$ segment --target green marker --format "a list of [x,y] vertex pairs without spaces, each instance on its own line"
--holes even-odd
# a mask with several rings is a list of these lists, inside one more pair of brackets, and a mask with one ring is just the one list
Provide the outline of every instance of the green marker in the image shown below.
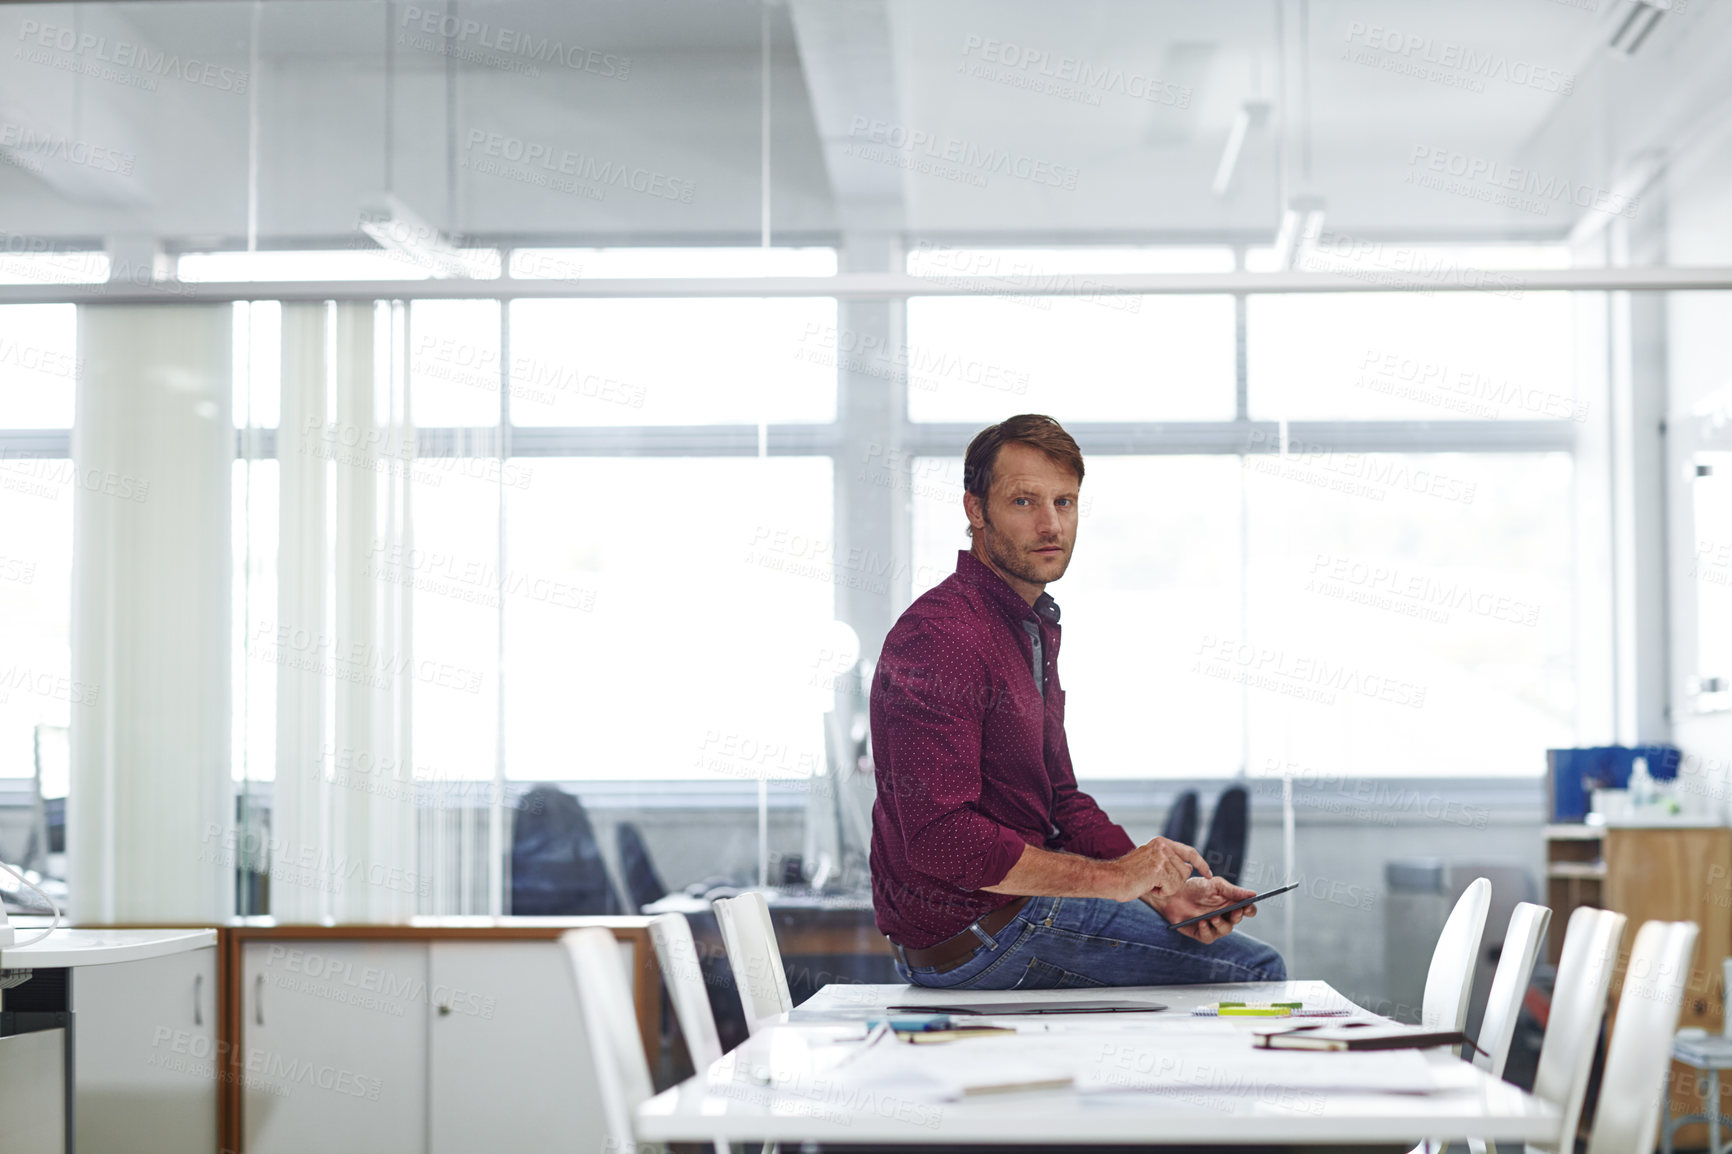
[[1291,1011],[1287,1008],[1267,1007],[1250,1007],[1242,1006],[1228,1006],[1218,1007],[1218,1016],[1244,1016],[1285,1017],[1290,1016]]

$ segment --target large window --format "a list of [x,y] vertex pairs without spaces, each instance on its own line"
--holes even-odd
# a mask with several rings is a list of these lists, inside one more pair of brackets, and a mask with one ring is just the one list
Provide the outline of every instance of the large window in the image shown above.
[[[973,429],[1018,411],[1045,411],[1081,431],[1088,462],[1076,559],[1053,593],[1063,606],[1070,745],[1083,780],[1262,775],[1536,775],[1545,749],[1574,739],[1574,431],[1605,418],[1579,399],[1569,298],[1557,293],[1121,296],[1086,284],[1094,273],[1229,270],[1247,259],[1226,249],[969,250],[923,245],[908,255],[912,274],[1002,277],[1008,296],[909,299],[902,345],[851,327],[833,298],[427,299],[372,305],[371,352],[342,354],[338,337],[311,359],[371,380],[370,410],[345,409],[341,387],[322,395],[325,426],[289,414],[287,305],[235,305],[234,775],[257,810],[282,786],[284,658],[273,637],[299,547],[323,540],[324,627],[338,639],[357,604],[395,621],[369,659],[409,668],[401,730],[386,742],[443,820],[421,823],[422,852],[486,860],[488,807],[508,807],[534,782],[631,790],[610,821],[642,804],[803,788],[842,757],[837,668],[858,629],[871,661],[883,626],[953,569],[965,535],[959,457]],[[0,475],[0,622],[13,642],[0,695],[0,776],[29,777],[38,733],[66,726],[75,703],[69,673],[75,309],[21,304],[0,312]],[[808,250],[529,250],[468,256],[524,278],[831,276],[835,253]],[[320,265],[307,254],[181,256],[188,279],[311,276]],[[381,786],[329,736],[290,771],[359,794]],[[446,913],[487,910],[487,871],[468,863],[423,904]],[[670,873],[749,874],[771,851],[734,833],[715,868],[674,864]],[[863,443],[907,474],[887,517],[856,456]],[[346,252],[333,276],[424,278],[395,258]],[[326,537],[284,536],[282,510],[332,518]],[[339,677],[321,690],[330,734],[346,693]],[[303,466],[315,457],[329,487],[315,500]],[[361,540],[346,518],[378,515],[376,534]]]

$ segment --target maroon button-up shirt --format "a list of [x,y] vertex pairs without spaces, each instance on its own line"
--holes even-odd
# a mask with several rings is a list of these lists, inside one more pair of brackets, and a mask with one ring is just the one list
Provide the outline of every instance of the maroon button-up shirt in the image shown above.
[[[879,930],[906,948],[923,948],[953,936],[1011,898],[982,890],[1003,880],[1027,844],[1103,859],[1120,857],[1135,847],[1129,836],[1077,787],[1064,731],[1064,696],[1056,668],[1060,639],[1057,605],[1043,595],[1038,613],[998,575],[968,551],[960,551],[956,572],[912,603],[887,636],[869,695],[876,784],[871,862],[876,920]],[[1042,638],[1045,695],[1035,683],[1027,621],[1035,622]]]

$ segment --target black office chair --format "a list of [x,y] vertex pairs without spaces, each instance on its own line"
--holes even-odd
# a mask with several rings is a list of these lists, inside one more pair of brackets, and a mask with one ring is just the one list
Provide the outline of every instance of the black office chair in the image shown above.
[[667,895],[669,891],[654,867],[641,831],[634,822],[621,822],[616,828],[616,843],[619,864],[626,893],[634,909],[640,912],[647,906]]
[[588,816],[580,800],[550,784],[539,784],[525,794],[514,814],[511,851],[511,914],[535,916],[623,914],[624,908],[615,891]]
[[1199,796],[1196,790],[1185,790],[1176,797],[1168,816],[1161,836],[1188,846],[1195,845],[1199,821]]
[[1225,789],[1216,803],[1210,820],[1208,833],[1201,852],[1205,860],[1216,876],[1236,885],[1242,872],[1248,838],[1248,791],[1243,785],[1233,785]]

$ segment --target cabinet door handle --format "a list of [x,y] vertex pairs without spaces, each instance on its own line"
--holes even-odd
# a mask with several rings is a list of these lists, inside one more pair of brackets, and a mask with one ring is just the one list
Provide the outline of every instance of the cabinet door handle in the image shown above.
[[255,1023],[260,1026],[264,1025],[262,1010],[262,994],[264,986],[264,975],[261,973],[256,976],[255,985]]
[[202,1027],[202,973],[195,975],[194,1000],[194,1019],[195,1027]]

